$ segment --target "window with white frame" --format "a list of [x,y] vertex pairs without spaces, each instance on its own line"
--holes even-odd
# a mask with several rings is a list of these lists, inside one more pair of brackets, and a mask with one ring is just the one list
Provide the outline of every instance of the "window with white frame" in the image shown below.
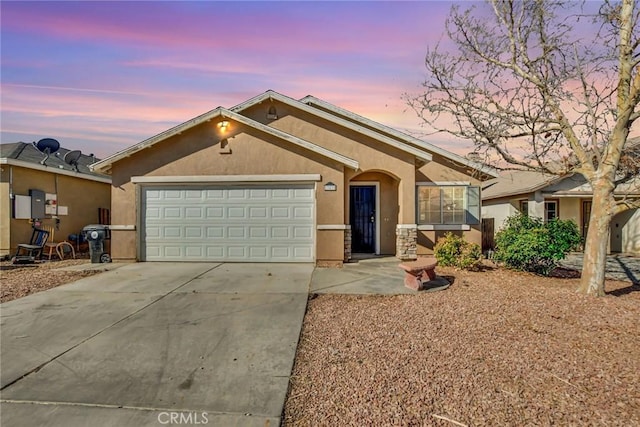
[[479,186],[461,185],[419,184],[417,187],[417,216],[418,224],[431,224],[435,225],[439,224],[448,225],[474,225],[479,223],[480,213],[480,199]]
[[554,200],[549,200],[551,201],[546,201],[544,202],[545,212],[545,222],[549,222],[550,221],[558,218],[558,201]]
[[[548,200],[544,202],[544,221],[548,222],[554,219],[558,218],[558,200]],[[527,217],[528,213],[528,208],[529,200],[520,200],[519,202],[520,212]]]

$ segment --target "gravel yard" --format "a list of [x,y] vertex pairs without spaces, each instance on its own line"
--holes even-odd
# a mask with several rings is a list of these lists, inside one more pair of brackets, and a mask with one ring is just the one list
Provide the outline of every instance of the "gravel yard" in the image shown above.
[[94,270],[82,271],[56,271],[56,269],[79,264],[85,264],[90,261],[87,259],[73,259],[68,260],[45,262],[41,262],[34,264],[13,264],[9,261],[0,262],[0,301],[2,303],[55,287],[90,276],[99,272]]
[[640,289],[628,282],[607,281],[608,295],[600,299],[575,294],[577,278],[547,278],[496,269],[482,272],[463,272],[438,267],[438,274],[456,279],[447,291],[396,296],[311,295],[308,307],[284,413],[284,425],[329,426],[395,425],[400,426],[538,426],[542,425],[585,426],[640,426]]
[[[401,426],[538,426],[542,425],[585,426],[628,426],[640,424],[640,286],[620,281],[607,281],[607,297],[593,298],[576,294],[577,274],[570,270],[559,270],[560,278],[543,278],[529,274],[493,269],[482,272],[466,272],[438,267],[438,274],[454,280],[446,291],[393,296],[310,295],[283,418],[283,425],[326,426],[396,425]],[[15,266],[7,262],[0,263],[1,301],[5,302],[89,276],[98,271],[58,271],[54,269],[89,261],[81,259]]]

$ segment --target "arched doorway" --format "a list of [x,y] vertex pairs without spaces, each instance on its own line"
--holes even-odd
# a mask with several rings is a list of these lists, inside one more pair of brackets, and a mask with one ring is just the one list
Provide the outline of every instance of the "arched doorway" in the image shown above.
[[398,223],[399,206],[398,199],[399,179],[383,171],[366,171],[351,178],[349,182],[347,220],[351,228],[351,253],[356,254],[383,255],[394,255],[396,250],[396,227]]

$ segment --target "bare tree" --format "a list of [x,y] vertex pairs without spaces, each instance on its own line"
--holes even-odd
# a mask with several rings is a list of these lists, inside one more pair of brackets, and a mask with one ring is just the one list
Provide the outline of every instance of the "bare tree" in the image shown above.
[[557,175],[580,172],[591,185],[593,191],[592,212],[585,244],[583,274],[579,291],[589,294],[604,295],[605,264],[610,226],[613,216],[626,210],[640,207],[640,199],[621,195],[638,194],[639,177],[638,147],[627,143],[631,126],[640,114],[637,107],[640,100],[638,13],[634,0],[580,4],[549,0],[488,0],[488,5],[461,10],[458,6],[453,6],[446,24],[447,38],[426,53],[427,77],[420,96],[407,96],[408,103],[433,129],[473,141],[477,151],[495,166],[510,169],[536,170]]

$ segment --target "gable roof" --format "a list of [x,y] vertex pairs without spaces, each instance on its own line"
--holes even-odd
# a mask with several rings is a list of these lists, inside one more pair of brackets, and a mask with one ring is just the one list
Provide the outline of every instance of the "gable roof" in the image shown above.
[[419,159],[428,162],[432,160],[431,154],[423,150],[416,148],[396,139],[387,136],[362,125],[342,118],[333,114],[328,113],[286,96],[272,90],[269,90],[264,93],[248,100],[231,108],[232,111],[240,112],[255,105],[268,100],[275,100],[310,114],[332,122],[351,130],[380,141],[398,149],[413,155]]
[[482,172],[490,176],[499,177],[499,172],[495,169],[481,163],[472,161],[464,157],[451,152],[385,125],[379,123],[327,102],[310,95],[308,95],[299,101],[313,107],[319,108],[332,114],[337,117],[343,117],[350,121],[360,123],[364,126],[378,132],[391,136],[395,139],[414,146],[432,153],[435,153],[449,159],[461,165],[467,166]]
[[484,182],[482,189],[482,200],[487,200],[529,193],[537,191],[547,186],[564,178],[533,171],[508,171],[494,179]]
[[357,161],[287,133],[263,124],[235,112],[221,107],[217,108],[176,126],[106,158],[103,160],[92,165],[93,170],[105,171],[109,171],[111,165],[120,160],[152,146],[161,141],[173,136],[181,133],[193,127],[203,123],[217,118],[224,119],[230,119],[283,140],[317,153],[340,163],[355,170],[359,169],[359,165]]
[[[499,198],[529,194],[541,190],[546,196],[590,196],[592,192],[591,185],[579,174],[552,175],[534,171],[509,171],[504,173],[498,178],[484,182],[482,190],[482,200],[490,200]],[[626,183],[621,184],[615,189],[614,194],[619,195],[640,195],[640,176]]]
[[90,156],[82,154],[78,160],[78,171],[75,171],[72,166],[67,163],[63,160],[65,155],[72,150],[60,147],[57,152],[52,154],[42,163],[46,156],[33,146],[33,144],[22,142],[0,144],[0,164],[5,164],[43,171],[85,179],[103,182],[110,183],[111,179],[107,176],[92,171],[90,167],[95,161],[100,160]]
[[244,110],[267,100],[276,100],[287,105],[361,134],[408,153],[425,162],[432,161],[432,153],[440,155],[457,163],[477,170],[487,175],[497,177],[499,173],[489,166],[470,160],[411,136],[311,96],[304,97],[299,101],[271,90],[228,109],[219,107],[187,121],[116,153],[92,165],[92,170],[109,174],[112,164],[200,124],[217,118],[234,120],[247,126],[322,155],[339,162],[357,171],[359,165],[357,161],[308,141],[252,119],[241,114]]

